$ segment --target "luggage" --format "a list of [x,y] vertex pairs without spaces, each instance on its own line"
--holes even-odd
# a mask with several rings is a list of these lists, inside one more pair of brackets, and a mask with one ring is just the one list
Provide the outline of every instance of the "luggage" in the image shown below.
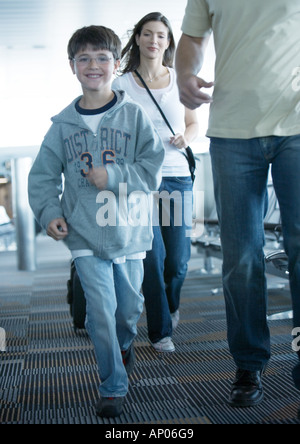
[[70,313],[73,319],[74,330],[81,329],[85,328],[86,308],[86,302],[83,289],[82,288],[79,277],[76,270],[74,262],[72,262],[71,265],[70,275],[70,279],[67,283],[68,291],[67,297],[67,301],[70,306]]

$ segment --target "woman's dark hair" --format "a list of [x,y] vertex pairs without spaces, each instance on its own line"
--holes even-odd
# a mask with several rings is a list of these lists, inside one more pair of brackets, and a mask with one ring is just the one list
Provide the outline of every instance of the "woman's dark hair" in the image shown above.
[[121,69],[123,74],[135,71],[139,67],[140,63],[140,51],[138,46],[136,42],[136,36],[141,34],[144,26],[148,23],[154,21],[158,21],[163,23],[167,27],[169,32],[168,37],[170,43],[169,47],[164,54],[163,65],[167,67],[173,67],[176,47],[175,45],[175,41],[171,25],[168,19],[164,15],[159,12],[155,12],[147,15],[141,19],[135,27],[131,34],[130,40],[125,47],[122,52],[122,64],[125,67]]
[[103,26],[99,26],[91,25],[93,26],[84,27],[76,31],[71,38],[68,45],[68,55],[70,60],[74,59],[77,53],[82,50],[85,50],[88,45],[90,45],[96,50],[106,50],[111,51],[113,55],[115,60],[120,60],[121,54],[122,45],[120,40],[113,30],[110,29]]

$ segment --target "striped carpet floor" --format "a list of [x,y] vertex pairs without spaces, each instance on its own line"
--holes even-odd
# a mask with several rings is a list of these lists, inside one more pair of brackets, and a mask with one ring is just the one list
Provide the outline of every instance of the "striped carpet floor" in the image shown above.
[[[98,397],[98,376],[92,347],[85,330],[75,333],[66,300],[66,282],[69,270],[69,260],[61,256],[49,264],[43,263],[31,277],[30,283],[23,284],[22,274],[19,282],[6,283],[4,275],[0,290],[0,327],[5,329],[7,337],[7,351],[0,353],[0,424],[158,424],[183,426],[201,424],[298,424],[297,415],[300,404],[300,394],[295,390],[291,377],[291,370],[297,361],[291,349],[291,320],[270,321],[273,355],[264,379],[265,400],[259,407],[233,410],[226,402],[235,367],[227,348],[224,304],[222,292],[212,293],[212,289],[221,286],[220,276],[205,276],[196,268],[190,271],[183,290],[181,309],[181,320],[174,337],[177,352],[167,355],[157,354],[148,344],[145,314],[141,317],[136,345],[137,362],[135,371],[130,380],[130,389],[121,418],[102,420],[95,415],[94,404]],[[270,313],[290,310],[290,298],[287,290],[270,291]],[[6,258],[15,253],[6,253]]]

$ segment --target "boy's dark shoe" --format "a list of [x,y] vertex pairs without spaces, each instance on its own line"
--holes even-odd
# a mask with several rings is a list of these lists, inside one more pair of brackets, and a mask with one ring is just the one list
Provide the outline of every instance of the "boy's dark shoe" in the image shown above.
[[123,397],[119,397],[117,398],[102,398],[97,402],[96,407],[96,414],[101,417],[110,418],[117,417],[121,415],[123,410],[123,406],[125,398]]
[[262,371],[251,372],[246,370],[238,369],[236,374],[236,378],[233,383],[231,394],[230,396],[229,403],[232,407],[248,407],[257,405],[263,401],[264,395],[263,389],[261,381]]
[[131,375],[134,369],[136,357],[135,356],[134,344],[132,342],[132,344],[128,350],[126,351],[122,351],[122,355],[123,361],[126,371],[129,377]]

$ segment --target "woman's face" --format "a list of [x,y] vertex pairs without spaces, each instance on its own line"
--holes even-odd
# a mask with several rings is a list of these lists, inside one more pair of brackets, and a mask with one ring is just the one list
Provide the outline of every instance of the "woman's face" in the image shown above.
[[140,49],[140,54],[148,59],[155,59],[160,58],[163,60],[164,55],[170,44],[169,37],[169,30],[162,22],[158,21],[153,21],[146,23],[142,29],[141,34],[136,36],[136,42]]

